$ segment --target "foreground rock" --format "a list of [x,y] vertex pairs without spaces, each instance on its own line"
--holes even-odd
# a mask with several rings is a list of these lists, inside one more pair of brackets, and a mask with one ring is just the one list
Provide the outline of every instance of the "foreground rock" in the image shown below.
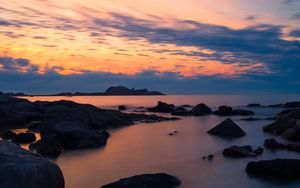
[[298,109],[286,110],[278,114],[277,117],[276,121],[268,125],[263,127],[263,130],[266,132],[272,133],[273,134],[280,135],[284,138],[290,140],[295,140],[300,141],[300,108],[296,108]]
[[276,139],[272,138],[270,139],[266,139],[264,142],[264,146],[267,148],[274,150],[286,150],[298,152],[300,153],[300,144],[296,143],[284,144],[277,141]]
[[256,162],[249,162],[246,168],[247,173],[253,175],[261,177],[266,178],[287,179],[300,179],[300,160],[294,159],[277,159],[273,160],[267,160]]
[[119,181],[102,186],[100,187],[103,188],[173,188],[178,186],[181,184],[180,180],[173,176],[163,173],[159,173],[157,174],[145,174],[134,176],[128,178],[120,179]]
[[62,151],[61,145],[59,141],[59,139],[54,136],[46,139],[36,141],[36,142],[29,145],[29,149],[34,152],[46,157],[52,157],[54,158],[59,156]]
[[206,105],[202,103],[197,105],[191,110],[191,114],[195,116],[200,116],[205,115],[212,114],[212,110]]
[[0,141],[0,180],[1,178],[0,185],[1,188],[64,188],[64,178],[62,173],[58,166],[52,163],[47,160],[37,156],[21,148],[10,142],[4,141]]
[[246,135],[246,133],[233,121],[229,118],[228,118],[222,122],[215,127],[206,132],[208,133],[219,136],[236,137],[241,137]]
[[17,135],[13,137],[12,142],[19,144],[25,144],[34,142],[36,139],[36,137],[34,133],[21,133],[17,134]]
[[7,130],[5,130],[0,133],[0,137],[5,140],[7,140],[11,139],[16,136],[16,133],[12,132],[14,131]]
[[227,157],[237,158],[248,157],[255,157],[262,154],[263,152],[263,148],[259,147],[256,149],[254,151],[250,145],[245,145],[247,146],[232,146],[223,150],[223,155]]
[[243,116],[249,116],[254,115],[256,114],[252,111],[243,109],[233,109],[232,107],[228,106],[221,106],[217,109],[219,110],[214,111],[215,116],[216,115],[223,116],[238,116],[236,115]]
[[175,108],[176,107],[172,104],[168,104],[160,101],[158,101],[157,105],[155,107],[149,108],[148,107],[148,111],[153,112],[168,113],[173,112]]

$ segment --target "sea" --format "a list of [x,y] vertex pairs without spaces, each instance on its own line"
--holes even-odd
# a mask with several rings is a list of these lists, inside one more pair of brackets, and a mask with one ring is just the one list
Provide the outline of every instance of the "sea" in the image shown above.
[[[101,148],[69,151],[64,152],[56,159],[50,159],[61,168],[65,178],[66,188],[98,188],[102,185],[127,177],[140,174],[164,172],[178,177],[182,183],[180,188],[274,188],[281,187],[300,188],[300,181],[292,181],[266,180],[250,176],[245,171],[248,162],[270,159],[283,158],[300,159],[300,154],[289,151],[274,151],[265,149],[263,155],[251,158],[235,159],[227,158],[222,155],[223,149],[234,145],[250,145],[254,147],[263,146],[264,139],[277,137],[261,131],[262,127],[271,123],[271,120],[249,121],[243,121],[241,116],[230,117],[248,134],[243,137],[235,139],[225,139],[205,133],[210,129],[220,123],[226,118],[213,115],[196,117],[180,117],[180,120],[154,123],[139,123],[131,126],[110,130],[111,135],[106,146]],[[250,108],[244,107],[250,103],[258,103],[265,105],[284,103],[290,101],[300,101],[300,95],[273,95],[262,94],[258,95],[178,95],[156,96],[105,96],[47,97],[27,97],[31,101],[41,100],[45,101],[70,100],[80,103],[87,103],[102,108],[117,109],[120,104],[129,107],[123,112],[133,113],[139,107],[151,107],[156,105],[159,100],[179,106],[188,104],[194,106],[200,103],[204,103],[214,109],[221,105],[229,105],[235,108],[251,109],[256,113],[255,117],[274,117],[283,108],[266,108],[260,107]],[[202,157],[211,154],[215,156],[213,160],[203,160]],[[177,135],[169,136],[169,132],[178,131]],[[155,113],[169,118],[170,114]],[[288,142],[277,136],[278,140],[284,143]]]

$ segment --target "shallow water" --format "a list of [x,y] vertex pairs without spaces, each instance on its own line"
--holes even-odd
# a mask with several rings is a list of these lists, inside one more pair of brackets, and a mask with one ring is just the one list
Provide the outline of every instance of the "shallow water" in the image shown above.
[[[233,145],[244,145],[261,146],[265,138],[273,137],[274,136],[262,133],[262,126],[272,121],[258,121],[250,122],[240,121],[241,117],[236,116],[232,118],[238,124],[247,132],[247,136],[241,138],[229,140],[209,135],[205,132],[226,118],[210,115],[199,117],[181,117],[181,120],[176,121],[145,124],[141,123],[136,125],[114,130],[110,130],[111,135],[106,146],[98,149],[66,152],[53,162],[58,164],[62,170],[65,178],[67,188],[95,188],[107,183],[126,177],[143,173],[148,173],[165,172],[176,176],[183,181],[180,188],[195,188],[226,187],[230,188],[241,187],[251,188],[256,187],[300,187],[300,181],[288,182],[272,182],[250,177],[245,173],[245,169],[247,162],[265,159],[284,158],[300,158],[299,154],[294,152],[282,151],[273,152],[266,149],[263,155],[255,158],[237,159],[232,159],[224,158],[221,153],[224,148]],[[190,104],[194,105],[201,102],[205,103],[214,108],[224,104],[235,106],[241,106],[251,103],[257,102],[265,104],[273,104],[296,100],[300,100],[300,96],[248,96],[217,95],[213,96],[178,96],[106,97],[73,97],[69,98],[61,97],[34,97],[29,100],[52,100],[65,99],[83,103],[90,103],[100,107],[116,108],[116,106],[122,104],[130,106],[129,112],[139,106],[153,106],[159,100],[179,105],[186,104]],[[283,109],[271,108],[252,108],[258,116],[267,117],[272,116]],[[216,156],[213,161],[202,160],[202,155],[215,154]],[[172,136],[168,136],[168,132],[179,131],[178,135]]]

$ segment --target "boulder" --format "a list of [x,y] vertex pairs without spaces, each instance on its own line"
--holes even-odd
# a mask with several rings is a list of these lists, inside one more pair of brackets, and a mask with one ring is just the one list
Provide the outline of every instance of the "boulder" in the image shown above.
[[189,112],[189,111],[182,107],[178,107],[170,114],[178,116],[188,116],[192,114]]
[[296,159],[276,159],[274,160],[266,160],[255,162],[251,162],[247,164],[246,170],[248,174],[260,177],[267,178],[273,178],[282,180],[293,179],[300,179],[300,160]]
[[173,104],[169,104],[159,101],[158,102],[157,106],[150,108],[148,108],[148,111],[153,112],[169,113],[174,111],[175,106]]
[[214,113],[215,115],[224,116],[238,116],[236,115],[243,116],[247,116],[254,115],[256,114],[252,111],[243,109],[235,109],[235,111],[232,107],[228,106],[220,106]]
[[126,106],[122,105],[120,105],[119,107],[118,105],[118,110],[122,111],[127,109]]
[[285,147],[285,145],[281,143],[277,142],[277,140],[273,138],[269,139],[267,139],[264,141],[264,145],[266,148],[273,149],[284,149]]
[[251,146],[249,145],[245,145],[247,146],[232,146],[223,150],[223,155],[227,157],[239,158],[244,157],[255,157],[261,154],[262,154],[263,150],[260,147],[253,151]]
[[4,141],[0,141],[0,180],[1,178],[0,185],[1,188],[60,188],[64,188],[64,178],[62,173],[58,166],[43,158],[33,154],[21,148],[10,142]]
[[58,157],[62,151],[62,149],[59,142],[58,138],[55,138],[55,135],[54,137],[46,138],[48,139],[39,140],[34,143],[30,144],[29,147],[30,150],[39,154],[46,157]]
[[202,103],[197,105],[190,111],[192,115],[196,116],[207,115],[212,113],[212,110],[206,105]]
[[16,133],[12,132],[14,131],[7,130],[5,130],[0,133],[0,137],[5,140],[7,140],[12,139],[15,135],[16,137]]
[[39,132],[41,129],[43,125],[41,121],[33,121],[35,122],[31,122],[27,125],[27,129],[30,131]]
[[233,121],[229,118],[228,118],[222,122],[215,127],[206,132],[208,133],[219,136],[237,137],[241,137],[246,135],[246,133]]
[[101,186],[101,188],[173,188],[178,186],[181,184],[180,180],[173,176],[163,173],[158,173],[156,174],[145,174],[134,176],[127,178],[121,179],[117,181],[116,182]]
[[36,137],[34,133],[21,133],[17,134],[17,135],[13,137],[12,142],[19,144],[25,144],[34,142],[36,139]]

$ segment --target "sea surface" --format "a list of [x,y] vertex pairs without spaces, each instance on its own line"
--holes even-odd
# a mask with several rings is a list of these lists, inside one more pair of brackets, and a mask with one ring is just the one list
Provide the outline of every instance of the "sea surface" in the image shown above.
[[[141,123],[131,126],[118,129],[110,130],[111,135],[106,146],[98,149],[74,151],[69,151],[62,154],[54,161],[62,170],[65,178],[66,188],[96,188],[122,178],[144,173],[151,173],[164,172],[178,177],[182,182],[181,188],[274,188],[279,187],[300,188],[300,181],[287,182],[275,181],[268,181],[248,176],[245,169],[248,162],[266,159],[285,158],[293,158],[300,159],[300,154],[286,151],[271,151],[266,149],[262,155],[255,158],[233,159],[223,157],[222,150],[227,147],[234,145],[241,145],[262,146],[265,139],[273,136],[262,132],[262,127],[272,122],[267,120],[250,122],[242,121],[240,116],[231,117],[248,135],[237,139],[223,139],[209,134],[205,132],[227,118],[212,115],[197,117],[182,117],[177,121],[153,123]],[[230,105],[234,107],[245,108],[244,106],[249,103],[273,104],[284,103],[288,101],[300,101],[300,95],[200,95],[198,96],[111,96],[63,97],[29,97],[31,101],[41,100],[45,101],[66,100],[72,100],[81,103],[89,103],[104,108],[117,109],[118,104],[128,106],[127,112],[132,112],[138,107],[142,106],[147,107],[154,106],[159,100],[177,105],[205,103],[215,110],[219,105]],[[257,117],[271,117],[284,109],[278,108],[258,108],[250,108],[255,112]],[[202,160],[202,155],[215,154],[213,161]],[[180,131],[175,137],[167,135],[174,131]],[[158,115],[171,116],[168,114],[160,114]],[[279,139],[282,143],[286,141]]]

